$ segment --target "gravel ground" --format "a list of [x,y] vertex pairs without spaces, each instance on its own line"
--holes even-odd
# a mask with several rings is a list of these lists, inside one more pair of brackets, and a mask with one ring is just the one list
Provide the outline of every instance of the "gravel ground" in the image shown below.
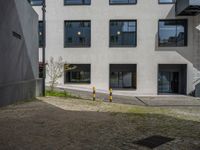
[[168,108],[138,106],[121,104],[107,103],[100,101],[95,102],[87,100],[75,99],[66,99],[51,97],[41,98],[35,101],[8,106],[0,109],[0,150],[148,150],[148,148],[140,146],[134,144],[134,141],[154,135],[160,135],[172,138],[176,140],[160,146],[154,149],[157,150],[200,150],[200,109],[196,107],[166,107]]

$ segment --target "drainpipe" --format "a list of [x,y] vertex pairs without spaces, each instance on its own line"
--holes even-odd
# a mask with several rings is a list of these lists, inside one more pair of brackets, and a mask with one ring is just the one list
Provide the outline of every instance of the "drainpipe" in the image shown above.
[[46,0],[43,0],[42,11],[43,28],[43,40],[42,55],[43,70],[43,78],[42,89],[42,93],[44,97],[45,95],[45,88],[46,90],[45,86],[46,72],[46,62],[45,58],[46,52],[45,54],[46,44]]

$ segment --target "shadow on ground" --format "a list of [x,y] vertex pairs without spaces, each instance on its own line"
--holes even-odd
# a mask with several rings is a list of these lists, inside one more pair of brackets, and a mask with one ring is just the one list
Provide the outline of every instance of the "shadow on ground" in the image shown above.
[[173,149],[200,150],[200,122],[191,121],[178,119],[173,117],[162,115],[151,114],[123,113],[96,112],[92,111],[71,111],[62,109],[42,101],[33,102],[7,107],[0,110],[0,149],[6,150],[9,149],[15,150],[16,149],[31,149],[36,150],[41,149],[56,150],[54,149],[65,150],[92,150],[96,149],[100,150],[137,149],[149,149],[138,145],[134,145],[133,142],[139,139],[148,137],[152,135],[160,135],[175,138],[175,140],[157,148],[162,150]]

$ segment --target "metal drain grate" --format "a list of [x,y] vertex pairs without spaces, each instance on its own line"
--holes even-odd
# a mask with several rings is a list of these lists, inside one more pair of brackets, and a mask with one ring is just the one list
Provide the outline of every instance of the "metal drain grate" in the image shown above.
[[154,135],[156,136],[152,136],[135,142],[133,143],[135,144],[147,147],[152,149],[157,147],[161,145],[169,142],[174,140],[175,139],[171,138],[160,136]]

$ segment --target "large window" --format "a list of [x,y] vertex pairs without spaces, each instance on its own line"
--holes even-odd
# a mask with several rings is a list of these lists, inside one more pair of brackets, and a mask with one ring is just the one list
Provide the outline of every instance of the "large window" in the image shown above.
[[110,47],[136,47],[137,35],[137,25],[136,20],[111,20],[110,23]]
[[65,31],[64,46],[67,47],[90,47],[91,43],[91,22],[89,21],[65,21]]
[[137,71],[137,66],[134,64],[111,64],[110,67],[110,88],[121,88],[132,89],[136,89]]
[[92,0],[64,0],[64,4],[67,5],[90,5],[91,1]]
[[44,45],[44,33],[43,29],[44,31],[43,25],[44,27],[43,21],[39,21],[39,30],[38,28],[39,32],[39,47],[43,47]]
[[170,4],[175,3],[176,0],[159,0],[159,4]]
[[41,6],[43,4],[43,0],[30,0],[31,5],[36,6]]
[[110,0],[110,4],[136,4],[137,2],[137,0]]
[[187,20],[160,20],[159,23],[159,46],[164,47],[176,47],[187,46]]
[[65,72],[65,83],[88,83],[88,85],[91,81],[90,80],[91,69],[90,64],[75,64],[71,65],[75,67],[75,69],[73,70]]

